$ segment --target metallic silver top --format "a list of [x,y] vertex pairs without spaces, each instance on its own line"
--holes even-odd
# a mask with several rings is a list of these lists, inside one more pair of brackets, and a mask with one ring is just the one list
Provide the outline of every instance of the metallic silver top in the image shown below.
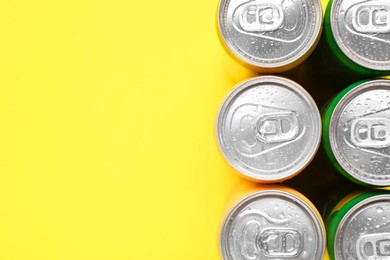
[[338,162],[345,171],[355,178],[367,184],[379,186],[390,186],[390,81],[385,79],[369,81],[361,84],[350,91],[339,101],[332,114],[329,127],[329,135],[331,148]]
[[224,260],[245,260],[278,259],[287,258],[293,260],[322,260],[324,254],[325,244],[325,234],[323,226],[315,211],[304,201],[298,197],[288,192],[277,190],[265,190],[250,195],[239,202],[228,214],[223,224],[220,236],[220,247],[222,256]]
[[223,40],[231,52],[241,60],[246,63],[263,68],[278,68],[295,62],[306,54],[315,44],[321,30],[322,20],[322,9],[320,0],[221,0],[218,12],[218,24],[220,33]]
[[333,35],[338,45],[344,54],[356,63],[364,67],[375,70],[390,70],[390,0],[334,0],[331,9],[331,15],[330,19]]
[[362,260],[374,259],[379,260],[383,260],[390,259],[390,195],[378,195],[364,200],[357,204],[351,209],[347,213],[342,219],[337,229],[335,237],[334,249],[336,260],[347,260],[351,259]]
[[227,97],[221,107],[217,121],[217,138],[221,149],[225,157],[230,164],[246,177],[264,182],[276,182],[293,176],[305,167],[315,155],[319,145],[321,133],[321,121],[318,109],[313,99],[303,88],[294,82],[285,78],[273,76],[263,76],[248,80],[238,85]]

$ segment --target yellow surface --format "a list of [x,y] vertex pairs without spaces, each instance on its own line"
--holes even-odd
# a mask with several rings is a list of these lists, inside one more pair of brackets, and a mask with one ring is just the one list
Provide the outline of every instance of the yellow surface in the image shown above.
[[65,0],[39,1],[3,1],[0,6],[0,260],[113,259],[175,259],[198,260],[219,259],[216,243],[218,225],[227,195],[239,179],[219,154],[214,140],[214,121],[221,101],[233,85],[223,65],[224,55],[215,31],[215,14],[217,1],[127,1],[121,0],[101,1]]

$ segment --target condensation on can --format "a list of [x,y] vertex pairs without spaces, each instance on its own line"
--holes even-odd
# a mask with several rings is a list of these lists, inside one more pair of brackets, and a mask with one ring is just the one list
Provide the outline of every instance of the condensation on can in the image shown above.
[[390,81],[385,79],[375,79],[377,80],[361,81],[353,84],[339,93],[329,104],[323,115],[323,144],[327,155],[334,166],[340,173],[349,179],[359,184],[371,186],[390,186],[390,154],[389,150],[390,144]]
[[328,237],[328,249],[330,260],[340,260],[355,259],[359,260],[372,259],[388,259],[390,255],[390,192],[383,189],[377,189],[379,190],[362,191],[351,193],[340,200],[331,211],[330,215],[325,218]]
[[319,213],[312,203],[300,193],[292,189],[282,186],[260,186],[256,184],[243,181],[231,196],[228,202],[222,222],[219,234],[219,249],[222,259],[227,260],[246,260],[272,258],[306,259],[315,260],[327,259],[326,248],[325,226]]
[[221,0],[217,12],[217,30],[220,41],[226,52],[238,63],[250,69],[262,73],[278,73],[289,70],[297,66],[307,58],[317,45],[322,28],[322,6],[320,0],[300,0],[296,1],[266,0],[253,0],[249,1],[243,0]]
[[318,109],[313,99],[301,86],[294,82],[285,78],[273,76],[263,76],[244,81],[231,91],[223,102],[218,115],[216,130],[218,143],[223,156],[243,177],[254,181],[266,183],[281,182],[294,176],[304,169],[310,162],[317,151],[321,137],[321,121]]
[[371,0],[365,1],[330,0],[326,9],[324,21],[324,32],[327,52],[331,59],[337,61],[329,66],[336,66],[340,72],[352,74],[357,78],[360,76],[384,76],[390,74],[390,48],[387,47],[390,42],[390,4],[386,1]]

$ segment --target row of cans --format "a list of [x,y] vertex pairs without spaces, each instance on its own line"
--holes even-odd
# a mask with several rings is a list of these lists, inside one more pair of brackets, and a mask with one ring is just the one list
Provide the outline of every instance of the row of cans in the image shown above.
[[339,197],[327,206],[324,216],[325,224],[320,213],[313,204],[305,196],[293,189],[282,186],[256,186],[247,182],[241,184],[230,200],[220,228],[219,243],[220,254],[224,260],[248,260],[279,259],[320,260],[324,259],[339,260],[383,260],[390,259],[390,192],[386,190],[370,190],[354,192],[345,196]]
[[[227,96],[221,106],[217,121],[217,140],[221,151],[227,162],[235,168],[240,175],[255,182],[242,182],[230,199],[220,228],[219,247],[222,260],[298,259],[324,260],[390,260],[390,191],[383,187],[390,186],[390,81],[380,78],[355,82],[363,78],[390,75],[390,0],[330,0],[324,13],[320,0],[220,0],[217,18],[218,31],[222,45],[233,60],[254,72],[263,74],[287,72],[286,76],[293,77],[304,86],[317,86],[313,93],[320,93],[327,97],[315,98],[318,102],[333,96],[320,111],[311,95],[297,83],[284,77],[274,76],[255,77],[238,84]],[[321,175],[311,172],[310,176],[317,175],[320,183],[312,182],[307,179],[300,183],[313,203],[295,189],[279,186],[262,185],[288,180],[305,169],[313,159],[320,146],[321,140],[324,152],[333,166],[346,178],[338,184],[321,179]],[[364,185],[378,188],[345,194],[351,186],[359,189]],[[336,95],[330,90],[333,83],[348,86]],[[300,179],[302,175],[286,183],[294,184],[294,180]],[[303,63],[311,55],[310,59]]]
[[278,73],[290,70],[303,62],[314,50],[321,38],[322,24],[324,24],[324,33],[321,42],[321,54],[326,57],[327,65],[333,72],[356,74],[368,76],[379,76],[388,75],[390,71],[390,50],[388,46],[390,42],[390,0],[329,0],[324,17],[320,0],[221,0],[219,4],[217,22],[220,41],[229,55],[239,63],[250,69],[263,73]]
[[303,170],[313,159],[319,147],[322,136],[324,150],[333,166],[344,176],[356,183],[371,186],[383,187],[390,186],[390,80],[377,78],[373,80],[359,81],[346,88],[334,97],[323,109],[322,118],[315,102],[305,89],[291,80],[277,76],[260,76],[245,81],[239,84],[229,93],[222,104],[218,115],[216,129],[218,143],[224,157],[240,174],[250,180],[265,183],[281,182],[291,178]]

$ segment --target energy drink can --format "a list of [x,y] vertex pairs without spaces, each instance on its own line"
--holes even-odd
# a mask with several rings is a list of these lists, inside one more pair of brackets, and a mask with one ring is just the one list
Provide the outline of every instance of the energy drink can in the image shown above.
[[264,73],[277,73],[292,69],[306,59],[313,50],[318,42],[322,26],[322,8],[320,0],[221,0],[219,4],[217,21],[219,37],[224,48],[236,61],[250,69]]
[[326,153],[332,163],[339,172],[349,179],[359,184],[378,186],[390,186],[390,81],[383,79],[376,79],[376,80],[356,82],[338,94],[329,104],[323,116],[323,142]]
[[[338,70],[353,74],[369,76],[380,76],[390,74],[390,50],[389,46],[390,40],[390,2],[378,0],[330,0],[325,14],[324,29],[328,52],[332,53],[333,58],[336,59],[339,66]],[[335,64],[330,65],[335,66]]]
[[326,241],[324,224],[317,210],[309,200],[297,191],[281,186],[269,186],[267,187],[254,187],[243,192],[234,198],[221,226],[219,241],[219,249],[223,260],[249,260],[272,259],[282,259],[286,258],[294,260],[323,260],[326,247]]
[[280,182],[290,178],[297,174],[307,166],[314,156],[319,146],[321,135],[321,121],[318,109],[314,101],[308,93],[298,84],[285,78],[274,76],[263,76],[250,79],[241,83],[227,96],[220,109],[217,121],[217,140],[223,155],[230,164],[243,176],[251,180],[265,183]]
[[351,259],[362,260],[367,260],[372,259],[381,260],[390,259],[390,192],[383,190],[372,190],[365,192],[359,192],[348,195],[337,203],[328,217],[326,223],[328,238],[328,251],[331,260],[347,260]]

